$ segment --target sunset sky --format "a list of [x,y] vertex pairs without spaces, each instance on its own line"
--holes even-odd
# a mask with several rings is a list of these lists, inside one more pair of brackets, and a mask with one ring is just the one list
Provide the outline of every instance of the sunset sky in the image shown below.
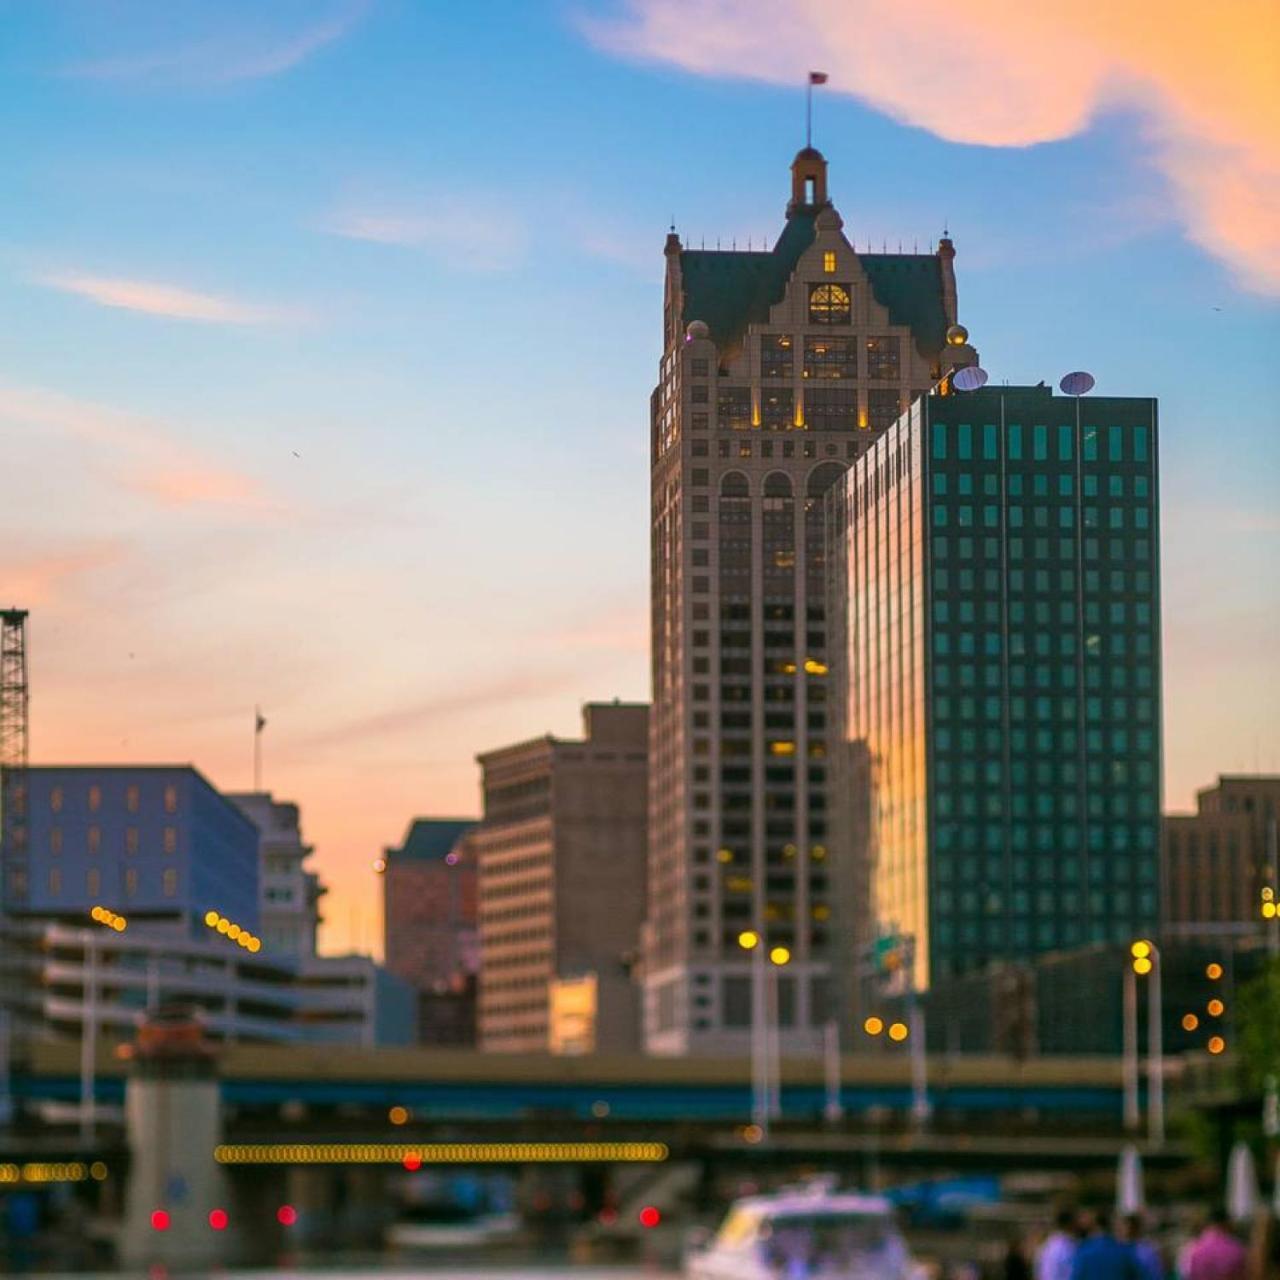
[[802,143],[804,71],[830,72],[815,101],[815,141],[830,158],[832,194],[854,243],[925,248],[948,226],[956,244],[960,313],[994,381],[1034,382],[1089,368],[1101,391],[1161,398],[1167,804],[1180,809],[1220,771],[1280,770],[1280,403],[1273,376],[1280,336],[1280,9],[1238,0],[1213,12],[1181,2],[1044,6],[1011,0],[659,0],[443,4],[413,0],[0,0],[3,176],[0,210],[0,603],[30,608],[34,762],[191,762],[227,790],[251,784],[253,705],[264,708],[265,784],[299,805],[330,894],[326,945],[376,950],[380,923],[372,861],[416,816],[477,812],[476,752],[543,733],[575,734],[583,700],[647,696],[648,399],[659,355],[663,237],[672,218],[688,243],[757,244],[781,230],[791,156]]

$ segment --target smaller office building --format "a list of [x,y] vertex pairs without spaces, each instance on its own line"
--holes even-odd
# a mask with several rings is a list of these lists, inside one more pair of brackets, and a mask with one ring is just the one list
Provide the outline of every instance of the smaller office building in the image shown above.
[[[518,1053],[579,1052],[587,1042],[596,1052],[633,1052],[639,1043],[639,995],[630,978],[644,912],[647,823],[647,704],[591,703],[584,708],[584,737],[576,741],[549,736],[482,754],[484,819],[469,838],[478,858],[480,951],[479,1046],[484,1051]],[[553,997],[559,989],[563,1018],[553,1023]],[[573,989],[556,984],[574,979]]]
[[203,916],[211,909],[257,933],[260,928],[259,832],[253,821],[191,765],[163,766],[33,766],[24,770],[21,782],[6,792],[11,810],[4,822],[5,910],[12,915],[81,919],[99,904],[134,920],[183,920],[192,931],[202,929]]

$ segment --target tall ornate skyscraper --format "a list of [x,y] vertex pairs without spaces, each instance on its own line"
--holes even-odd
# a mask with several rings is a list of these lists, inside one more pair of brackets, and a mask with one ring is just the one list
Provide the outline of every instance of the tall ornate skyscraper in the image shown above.
[[914,398],[975,356],[955,325],[954,248],[945,237],[934,254],[857,253],[827,195],[827,161],[808,147],[795,157],[785,227],[771,251],[690,250],[673,233],[667,237],[663,359],[651,402],[652,618],[653,705],[650,734],[649,902],[644,947],[646,1047],[655,1054],[746,1052],[751,1018],[751,966],[737,939],[748,928],[792,955],[779,984],[779,1019],[786,1042],[796,1051],[815,1047],[827,1014],[833,950],[827,844],[826,683],[822,494]]

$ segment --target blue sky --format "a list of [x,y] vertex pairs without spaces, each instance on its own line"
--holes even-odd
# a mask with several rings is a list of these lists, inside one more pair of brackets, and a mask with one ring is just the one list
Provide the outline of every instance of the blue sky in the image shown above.
[[[737,79],[734,6],[700,0],[708,21],[670,53],[666,0],[619,5],[318,0],[274,3],[1,2],[5,199],[0,202],[0,417],[12,483],[0,513],[0,597],[31,606],[36,760],[191,760],[227,788],[248,784],[253,704],[267,710],[267,784],[300,804],[324,874],[335,882],[329,942],[374,944],[372,859],[419,814],[476,811],[474,752],[546,731],[574,733],[582,700],[647,694],[647,400],[658,358],[663,234],[671,218],[687,241],[756,242],[779,231],[804,113],[795,67],[830,65],[833,85],[815,101],[815,139],[830,158],[832,194],[854,242],[926,247],[947,224],[956,242],[960,312],[994,380],[1033,381],[1088,367],[1106,392],[1160,396],[1162,410],[1168,799],[1179,808],[1219,771],[1280,767],[1280,707],[1272,640],[1280,614],[1277,415],[1270,380],[1280,286],[1259,276],[1257,243],[1179,169],[1169,137],[1206,147],[1208,106],[1109,92],[1021,137],[983,103],[972,128],[1005,146],[955,138],[918,102],[875,86],[833,29]],[[965,85],[931,83],[965,110]],[[1217,112],[1213,145],[1231,141]]]

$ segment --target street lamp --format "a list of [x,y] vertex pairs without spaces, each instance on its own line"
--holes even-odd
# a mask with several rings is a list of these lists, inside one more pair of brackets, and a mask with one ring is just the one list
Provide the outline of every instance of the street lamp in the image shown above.
[[[1149,977],[1148,996],[1148,1115],[1149,1137],[1153,1145],[1162,1145],[1165,1134],[1162,1029],[1162,974],[1159,948],[1149,939],[1138,939],[1130,947],[1130,972],[1137,977]],[[1130,1119],[1129,1090],[1132,1085],[1134,1113],[1136,1112],[1137,1039],[1136,1016],[1136,990],[1131,977],[1126,988],[1125,1014],[1126,1018],[1126,1120]]]
[[[80,1139],[85,1148],[92,1142],[95,1116],[97,1025],[98,1019],[97,960],[97,936],[94,930],[86,928],[81,931],[83,972],[82,997],[80,1083]],[[93,922],[115,933],[123,933],[129,925],[125,917],[101,905],[95,905],[88,914]]]
[[738,946],[751,955],[752,971],[751,1063],[752,1069],[752,1121],[763,1137],[767,1137],[770,1110],[768,1053],[766,1021],[765,967],[765,950],[763,940],[755,930],[747,929],[738,934]]

